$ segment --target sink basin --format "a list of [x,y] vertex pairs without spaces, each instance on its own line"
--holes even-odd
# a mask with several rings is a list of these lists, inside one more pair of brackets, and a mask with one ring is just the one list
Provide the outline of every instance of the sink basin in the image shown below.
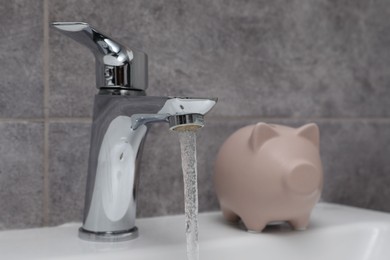
[[[390,255],[390,249],[387,245],[390,240],[390,214],[327,203],[319,203],[314,210],[309,228],[305,231],[293,231],[286,225],[276,225],[270,226],[262,233],[252,233],[246,232],[239,226],[227,223],[220,212],[204,213],[200,214],[199,218],[200,260],[234,260],[238,259],[247,260],[255,259],[280,260],[369,260],[388,260]],[[4,231],[0,232],[0,254],[2,259],[10,259],[15,260],[24,259],[95,260],[105,259],[116,260],[127,260],[132,259],[141,260],[186,259],[186,250],[184,230],[184,215],[138,219],[137,224],[140,234],[139,238],[131,241],[114,243],[88,242],[80,240],[77,236],[80,223],[71,223],[57,227]]]

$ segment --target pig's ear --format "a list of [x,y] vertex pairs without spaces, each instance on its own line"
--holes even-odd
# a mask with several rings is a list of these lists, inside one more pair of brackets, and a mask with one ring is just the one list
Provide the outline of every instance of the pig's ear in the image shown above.
[[265,142],[278,135],[278,134],[275,129],[271,126],[265,123],[260,122],[262,123],[257,123],[252,131],[249,141],[252,149],[254,151],[258,150]]
[[305,138],[311,142],[317,147],[319,147],[320,138],[319,133],[319,129],[317,125],[313,123],[309,123],[311,124],[307,124],[297,129],[297,135],[302,137]]

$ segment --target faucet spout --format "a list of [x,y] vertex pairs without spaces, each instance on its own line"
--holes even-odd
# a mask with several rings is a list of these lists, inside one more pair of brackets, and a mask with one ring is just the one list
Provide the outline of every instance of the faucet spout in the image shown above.
[[204,117],[212,108],[217,102],[217,98],[178,98],[171,100],[166,103],[166,109],[170,111],[171,110],[176,111],[168,116],[169,127],[170,125],[170,130],[186,130],[200,128],[204,126]]
[[202,98],[180,97],[170,97],[165,103],[161,109],[155,114],[148,115],[146,114],[136,114],[132,116],[133,123],[132,124],[132,129],[137,129],[140,125],[152,122],[159,121],[164,121],[168,122],[171,130],[175,130],[179,126],[185,127],[184,126],[190,127],[191,126],[204,127],[204,122],[203,117],[209,112],[216,103],[218,99],[216,98]]

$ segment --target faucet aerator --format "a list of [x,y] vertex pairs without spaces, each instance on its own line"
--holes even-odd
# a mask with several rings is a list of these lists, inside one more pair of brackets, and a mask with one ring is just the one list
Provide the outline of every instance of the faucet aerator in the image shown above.
[[204,126],[204,116],[200,114],[186,114],[184,115],[176,115],[170,116],[168,117],[169,125],[169,129],[175,131],[194,131]]

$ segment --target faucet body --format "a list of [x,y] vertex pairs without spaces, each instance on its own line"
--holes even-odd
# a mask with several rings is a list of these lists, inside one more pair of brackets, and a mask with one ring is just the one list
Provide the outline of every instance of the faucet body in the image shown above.
[[141,125],[136,129],[132,129],[132,116],[139,114],[156,114],[163,106],[168,98],[162,97],[155,97],[102,94],[97,94],[95,97],[88,171],[84,213],[83,226],[80,230],[80,236],[89,239],[100,240],[98,238],[114,240],[131,238],[137,235],[137,231],[135,227],[136,197],[138,186],[140,161],[144,142],[148,128],[146,124]]
[[136,211],[136,203],[140,173],[140,163],[144,141],[150,126],[153,122],[165,122],[170,123],[171,128],[190,125],[203,126],[203,117],[214,105],[216,101],[211,99],[164,97],[119,95],[102,93],[95,96],[93,120],[92,124],[90,153],[85,201],[83,225],[79,233],[80,237],[88,240],[101,241],[118,241],[131,239],[137,236],[137,229],[135,225]]
[[95,96],[88,169],[83,225],[79,230],[79,238],[95,241],[120,241],[127,240],[137,237],[138,233],[135,223],[136,213],[136,204],[140,171],[140,163],[144,142],[150,125],[154,122],[167,122],[173,130],[179,127],[203,127],[203,117],[215,104],[217,100],[212,98],[160,97],[146,96],[145,90],[147,86],[147,58],[146,54],[128,49],[92,28],[87,23],[71,22],[61,22],[52,24],[62,32],[93,51],[97,61],[96,72],[104,75],[97,75],[96,80],[99,91]]

